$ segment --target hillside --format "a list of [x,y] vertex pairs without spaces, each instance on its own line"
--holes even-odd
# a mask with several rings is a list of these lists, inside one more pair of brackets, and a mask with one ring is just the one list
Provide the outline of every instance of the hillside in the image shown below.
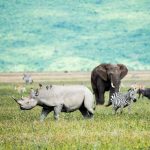
[[64,0],[55,0],[51,1],[43,0],[24,0],[20,1],[16,0],[0,0],[0,72],[37,71],[35,72],[56,71],[63,71],[67,70],[72,71],[89,71],[97,65],[104,62],[119,63],[125,64],[131,70],[150,70],[150,0],[125,0],[121,1],[117,0]]

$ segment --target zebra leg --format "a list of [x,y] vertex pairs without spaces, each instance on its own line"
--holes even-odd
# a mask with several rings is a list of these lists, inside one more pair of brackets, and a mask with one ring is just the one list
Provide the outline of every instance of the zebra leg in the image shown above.
[[129,104],[128,109],[128,114],[131,114],[131,104]]
[[114,106],[112,108],[112,114],[115,115],[117,111],[118,108]]
[[113,116],[114,115],[116,114],[116,110],[114,108],[112,111]]
[[120,114],[124,113],[123,112],[123,106],[121,106],[120,109]]
[[129,104],[128,109],[128,114],[131,114],[131,106]]

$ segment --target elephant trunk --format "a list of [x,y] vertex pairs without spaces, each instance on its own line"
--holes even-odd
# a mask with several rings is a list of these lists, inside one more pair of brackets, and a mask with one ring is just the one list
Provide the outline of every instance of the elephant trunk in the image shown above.
[[111,76],[111,85],[113,89],[114,87],[115,92],[119,92],[120,81],[119,76],[118,78],[116,74],[115,76]]

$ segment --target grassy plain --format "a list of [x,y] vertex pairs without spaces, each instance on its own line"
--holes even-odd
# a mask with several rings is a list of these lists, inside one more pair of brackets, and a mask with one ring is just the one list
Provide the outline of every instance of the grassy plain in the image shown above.
[[[0,85],[0,149],[9,150],[26,149],[24,150],[30,149],[67,150],[79,150],[83,149],[88,150],[98,150],[102,149],[111,150],[122,150],[126,149],[133,150],[133,149],[148,150],[150,149],[150,102],[147,98],[140,99],[132,106],[132,110],[131,114],[128,114],[127,108],[125,108],[123,114],[112,115],[112,111],[111,107],[106,108],[105,106],[97,106],[95,112],[94,118],[90,120],[83,119],[79,111],[71,113],[60,113],[60,121],[54,121],[53,117],[53,113],[49,114],[45,121],[41,123],[39,119],[41,108],[37,107],[29,111],[21,111],[16,104],[10,97],[12,95],[19,97],[19,95],[14,89],[14,85],[19,84],[15,82],[2,82],[1,80]],[[61,76],[58,81],[50,79],[46,81],[40,81],[44,84],[54,83],[57,84],[72,84],[79,83],[85,85],[91,89],[90,81],[85,77],[85,80],[79,79],[70,78],[66,79],[65,76]],[[123,82],[125,86],[120,91],[126,92],[129,86],[129,82],[132,83],[132,78],[130,81],[128,75],[127,79]],[[36,88],[40,80],[36,80],[33,85],[26,85],[27,92],[22,95],[27,95],[31,87]],[[108,93],[106,93],[106,99],[108,99]],[[149,81],[145,77],[147,84]],[[12,77],[12,74],[9,75]],[[19,75],[18,78],[19,81]]]

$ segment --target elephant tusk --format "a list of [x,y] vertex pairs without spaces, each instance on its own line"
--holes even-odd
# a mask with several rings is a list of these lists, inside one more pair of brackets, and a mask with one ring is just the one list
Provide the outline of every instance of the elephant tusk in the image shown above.
[[115,87],[111,81],[111,85],[114,89]]

